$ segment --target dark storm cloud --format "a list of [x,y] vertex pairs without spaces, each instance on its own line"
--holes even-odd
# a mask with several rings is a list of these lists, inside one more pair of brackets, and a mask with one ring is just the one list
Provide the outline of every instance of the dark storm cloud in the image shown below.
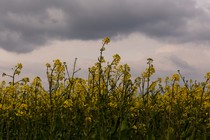
[[112,37],[120,34],[127,35],[134,32],[138,32],[146,35],[150,37],[165,41],[180,42],[208,42],[210,34],[210,30],[208,18],[206,14],[201,9],[195,8],[195,2],[192,0],[0,0],[0,47],[8,51],[19,52],[28,52],[55,39],[64,40],[74,39],[89,40],[102,38],[106,36]]

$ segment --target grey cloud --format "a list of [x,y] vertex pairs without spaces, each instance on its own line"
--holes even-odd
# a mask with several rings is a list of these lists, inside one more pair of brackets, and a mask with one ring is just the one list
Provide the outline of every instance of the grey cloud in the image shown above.
[[169,41],[174,43],[185,42],[208,42],[210,32],[210,28],[207,13],[206,15],[202,9],[195,8],[195,2],[192,0],[139,0],[100,0],[76,0],[14,0],[6,1],[4,0],[0,0],[0,47],[8,51],[16,52],[20,53],[29,52],[55,39],[64,40],[76,39],[87,40],[99,39],[108,36],[113,37],[120,34],[127,35],[133,32],[137,32],[162,41]]
[[180,70],[194,71],[196,69],[190,65],[185,61],[178,57],[174,55],[173,55],[171,56],[170,57],[170,61]]
[[174,65],[177,67],[177,70],[181,70],[180,71],[183,77],[185,77],[186,80],[192,79],[193,80],[198,79],[196,80],[203,81],[203,75],[201,75],[201,70],[198,69],[192,66],[182,59],[174,55],[173,54],[170,58],[170,60],[173,64]]

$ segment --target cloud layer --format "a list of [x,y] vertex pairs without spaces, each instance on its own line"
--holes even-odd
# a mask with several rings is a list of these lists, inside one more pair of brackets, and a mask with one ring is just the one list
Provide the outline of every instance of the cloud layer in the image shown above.
[[118,0],[105,0],[101,1],[95,0],[45,0],[0,0],[0,47],[8,51],[20,53],[25,53],[33,50],[54,40],[70,40],[74,39],[83,40],[89,40],[100,39],[106,36],[114,37],[120,35],[128,35],[132,33],[137,32],[158,40],[175,43],[191,42],[196,43],[209,43],[210,37],[210,30],[209,15],[201,8],[196,7],[196,2],[193,0]]

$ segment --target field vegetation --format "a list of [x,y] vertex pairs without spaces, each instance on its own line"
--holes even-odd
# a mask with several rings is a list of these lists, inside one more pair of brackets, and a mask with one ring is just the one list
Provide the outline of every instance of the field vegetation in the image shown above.
[[155,68],[153,65],[153,60],[150,58],[147,59],[148,68],[137,77],[132,78],[129,65],[120,63],[120,56],[117,54],[113,55],[113,60],[107,63],[103,55],[106,45],[110,42],[109,38],[104,38],[103,42],[97,62],[93,66],[88,69],[89,73],[87,79],[75,77],[75,74],[80,70],[76,68],[76,61],[70,70],[66,63],[58,59],[46,64],[46,74],[48,82],[48,89],[43,87],[41,78],[37,77],[33,79],[26,78],[16,81],[17,77],[21,72],[22,64],[20,63],[15,66],[12,74],[3,73],[2,76],[11,78],[11,82],[0,81],[0,139],[4,140],[9,139],[26,140],[35,139],[49,140],[90,139],[96,139],[105,140],[109,139],[118,140],[130,139],[155,140],[193,140],[197,139],[206,140],[210,139],[210,73],[206,73],[204,82],[198,82],[185,79],[182,75],[180,71],[169,77],[155,79],[151,77],[155,74]]

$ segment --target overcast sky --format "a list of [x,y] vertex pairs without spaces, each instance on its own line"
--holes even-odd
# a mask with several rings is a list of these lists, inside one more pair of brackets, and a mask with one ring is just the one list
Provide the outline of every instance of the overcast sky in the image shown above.
[[41,77],[45,77],[45,63],[46,63],[58,58],[68,63],[71,69],[75,57],[78,57],[78,67],[83,68],[77,75],[84,76],[87,71],[87,68],[93,65],[97,59],[101,45],[101,40],[108,35],[112,41],[106,48],[105,56],[107,60],[111,60],[111,56],[116,53],[120,54],[122,58],[122,63],[127,63],[131,66],[133,75],[136,76],[143,72],[146,66],[146,59],[150,57],[154,59],[154,63],[157,72],[155,76],[160,77],[170,76],[173,72],[174,74],[179,68],[185,77],[200,80],[202,80],[206,72],[210,71],[210,2],[207,0],[113,0],[0,0],[0,73],[6,72],[10,73],[13,66],[19,62],[23,63],[23,76],[33,77],[37,75]]

